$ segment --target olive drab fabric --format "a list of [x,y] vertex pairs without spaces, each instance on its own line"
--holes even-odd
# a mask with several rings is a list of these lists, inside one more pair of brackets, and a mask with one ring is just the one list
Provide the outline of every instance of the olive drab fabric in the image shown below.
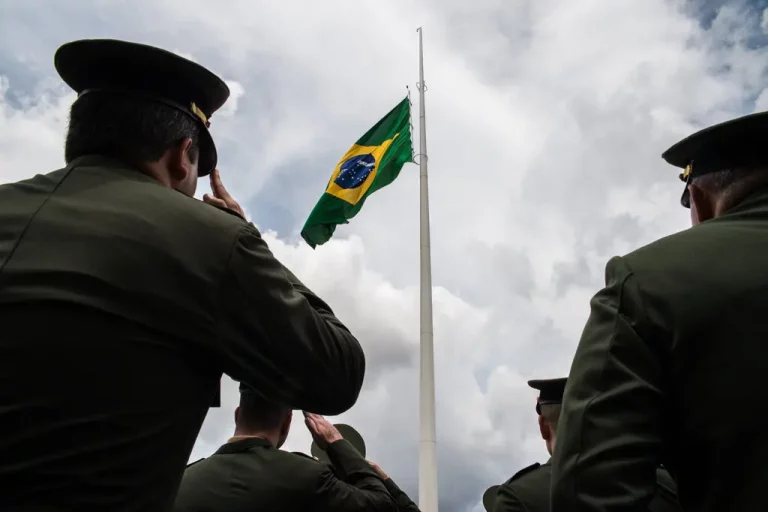
[[309,511],[314,512],[398,512],[398,506],[374,468],[345,440],[336,441],[329,446],[328,453],[334,465],[335,471],[327,464],[309,457],[276,449],[265,439],[249,438],[225,444],[212,456],[191,466],[186,470],[179,489],[174,508],[174,512],[224,512],[250,510],[261,510],[273,512]]
[[[509,480],[500,486],[497,492],[495,504],[492,512],[550,512],[551,466],[551,460],[544,464],[534,464],[520,471]],[[662,468],[657,468],[657,482],[655,494],[650,504],[646,509],[650,512],[680,512],[681,510],[677,500],[676,487],[668,472]]]
[[[341,423],[337,423],[333,425],[341,435],[343,439],[348,440],[360,455],[365,458],[367,450],[365,442],[361,434],[353,427],[349,425]],[[318,446],[314,440],[310,447],[310,452],[312,456],[324,462],[330,463],[330,459],[327,453]]]
[[330,415],[340,414],[355,404],[363,382],[365,361],[360,345],[327,305],[276,260],[255,227],[238,216],[171,190],[122,162],[96,155],[77,158],[66,168],[17,183],[0,185],[0,388],[0,509],[6,510],[10,504],[38,509],[47,505],[69,510],[151,511],[169,508],[222,373],[249,384],[269,399],[295,408]]
[[679,503],[677,492],[677,486],[668,471],[662,467],[656,468],[656,492],[649,508],[650,512],[678,512],[682,510]]
[[486,512],[493,512],[494,507],[497,497],[498,490],[501,486],[498,484],[488,487],[484,492],[482,498],[482,503],[484,508]]
[[610,512],[636,510],[637,503],[649,499],[654,487],[654,468],[662,462],[677,482],[680,503],[685,511],[707,512],[767,510],[768,504],[768,386],[764,383],[768,370],[768,266],[768,188],[756,190],[722,216],[654,242],[627,255],[610,259],[606,269],[606,287],[592,298],[591,311],[572,364],[564,398],[553,465],[553,512],[599,510]]
[[421,512],[418,507],[405,492],[401,490],[397,484],[390,478],[389,478],[384,481],[387,490],[396,502],[398,512]]
[[536,463],[519,471],[513,477],[498,488],[493,512],[547,512],[549,508],[549,492],[551,476],[551,467],[549,461],[544,464]]

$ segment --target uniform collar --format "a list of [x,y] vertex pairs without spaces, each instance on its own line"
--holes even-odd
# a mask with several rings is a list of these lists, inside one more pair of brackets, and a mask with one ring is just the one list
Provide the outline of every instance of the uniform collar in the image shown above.
[[82,155],[72,160],[67,166],[67,170],[75,170],[78,168],[96,168],[107,169],[111,172],[115,172],[129,176],[134,180],[150,182],[163,186],[155,178],[146,174],[133,165],[125,161],[118,158],[102,155],[92,154],[90,155]]
[[271,443],[265,439],[257,437],[248,437],[246,438],[240,439],[229,442],[223,445],[217,450],[216,454],[228,454],[245,452],[255,447],[272,447]]
[[765,207],[768,202],[768,186],[763,186],[753,191],[749,194],[737,205],[723,214],[726,215],[733,213],[741,213],[739,212]]

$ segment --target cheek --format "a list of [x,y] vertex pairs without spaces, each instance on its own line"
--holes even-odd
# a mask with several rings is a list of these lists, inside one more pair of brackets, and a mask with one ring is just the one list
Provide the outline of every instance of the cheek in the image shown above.
[[186,177],[184,185],[188,192],[188,195],[194,196],[197,188],[198,180],[198,167],[196,162],[190,166],[189,172]]

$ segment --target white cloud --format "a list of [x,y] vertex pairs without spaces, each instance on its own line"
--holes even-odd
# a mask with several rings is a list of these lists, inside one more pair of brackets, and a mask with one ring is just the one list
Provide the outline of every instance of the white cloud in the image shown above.
[[755,103],[755,112],[760,112],[768,110],[768,88],[765,88],[760,94],[757,99]]
[[[766,106],[768,51],[746,44],[756,13],[726,6],[707,29],[670,3],[662,0],[609,1],[524,0],[432,1],[422,3],[337,0],[303,4],[299,12],[290,3],[231,1],[225,6],[199,0],[160,0],[140,7],[98,2],[97,31],[172,48],[221,74],[233,89],[232,101],[213,122],[225,182],[263,231],[275,254],[327,300],[360,337],[369,357],[368,379],[359,403],[339,419],[356,425],[367,438],[370,455],[412,494],[416,491],[418,431],[418,170],[409,164],[395,183],[371,197],[357,219],[338,229],[336,239],[314,251],[298,241],[298,231],[341,153],[405,94],[405,85],[417,81],[416,26],[424,25],[431,205],[441,511],[476,510],[484,489],[546,455],[532,411],[535,393],[524,384],[529,378],[565,375],[588,311],[589,296],[601,285],[606,259],[687,226],[688,212],[680,207],[678,172],[660,160],[660,153],[678,139],[703,126]],[[51,53],[62,41],[86,36],[54,1],[44,7],[14,6],[0,24],[0,183],[60,167],[67,106],[74,98],[52,79]],[[230,434],[237,386],[227,381],[223,408],[210,413],[192,457],[206,456]],[[289,449],[308,450],[310,439],[298,420],[289,440]],[[87,19],[91,6],[85,1],[77,7]]]
[[230,96],[226,104],[218,111],[216,113],[217,118],[220,116],[231,117],[237,112],[238,102],[241,97],[245,94],[245,90],[242,84],[233,80],[227,80],[226,83],[230,91]]

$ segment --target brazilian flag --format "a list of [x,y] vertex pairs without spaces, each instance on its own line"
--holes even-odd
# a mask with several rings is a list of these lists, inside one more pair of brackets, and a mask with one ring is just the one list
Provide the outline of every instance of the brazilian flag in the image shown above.
[[393,182],[397,177],[404,164],[413,161],[413,154],[410,127],[410,100],[405,98],[383,118],[364,134],[341,159],[335,168],[324,193],[310,214],[301,232],[303,239],[313,248],[326,242],[331,238],[337,225],[346,223],[360,211],[367,197],[377,190]]

